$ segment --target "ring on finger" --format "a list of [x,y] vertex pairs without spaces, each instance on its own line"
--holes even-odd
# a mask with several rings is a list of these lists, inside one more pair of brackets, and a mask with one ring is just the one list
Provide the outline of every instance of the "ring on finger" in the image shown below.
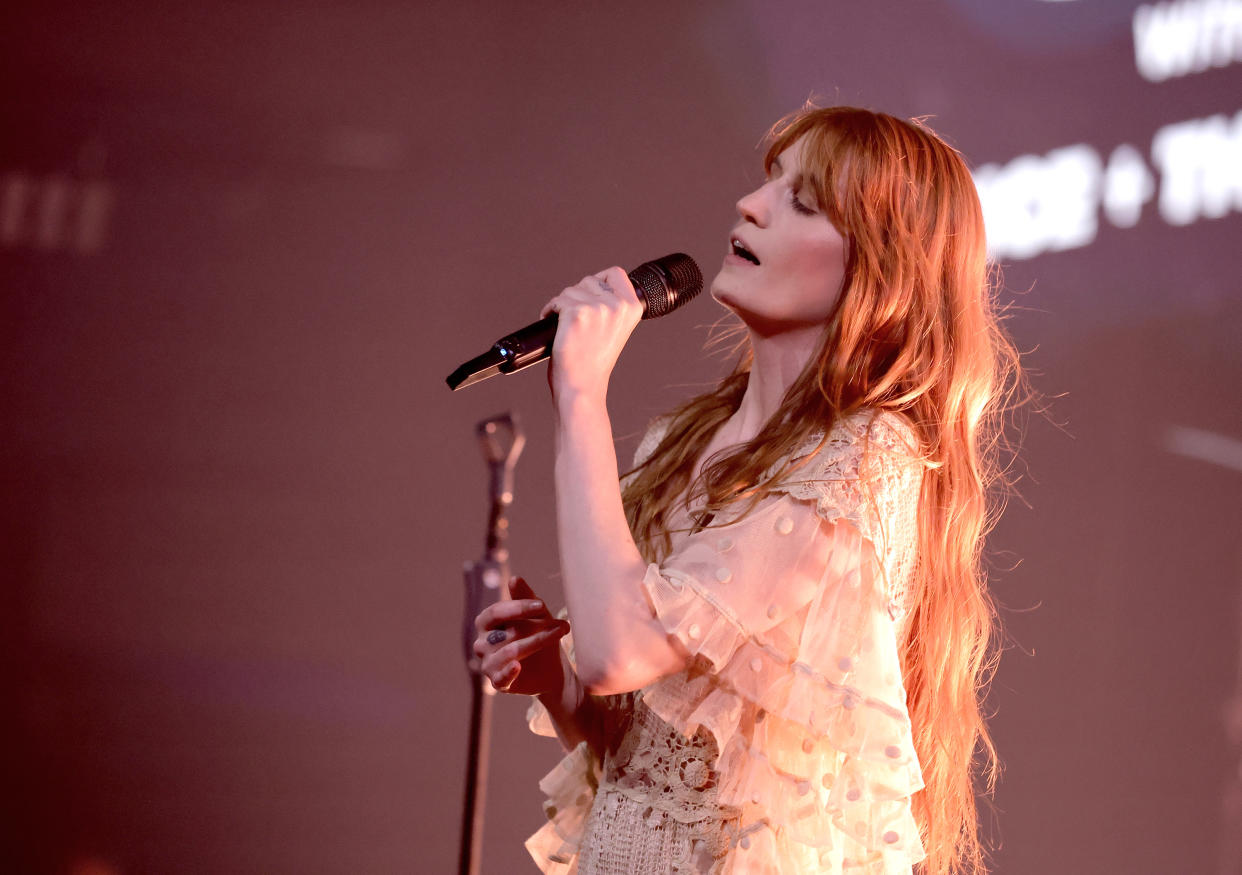
[[498,628],[489,632],[486,638],[487,644],[496,645],[502,643],[507,639],[507,631],[502,628]]

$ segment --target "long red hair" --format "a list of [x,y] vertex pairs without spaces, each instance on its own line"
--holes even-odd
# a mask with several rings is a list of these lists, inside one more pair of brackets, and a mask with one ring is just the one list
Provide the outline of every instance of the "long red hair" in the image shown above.
[[929,875],[984,872],[984,852],[978,836],[975,778],[981,776],[989,792],[995,784],[997,759],[980,704],[995,663],[995,613],[982,564],[983,539],[1000,509],[993,487],[1002,473],[1003,419],[1020,379],[1017,352],[1001,327],[987,260],[982,212],[972,178],[961,156],[923,124],[860,109],[807,107],[776,124],[771,132],[764,166],[802,137],[804,182],[849,246],[844,286],[815,357],[787,392],[778,411],[750,442],[708,461],[698,483],[689,483],[696,462],[718,427],[736,411],[747,386],[751,359],[746,341],[736,367],[714,390],[690,400],[671,414],[665,438],[649,460],[629,475],[622,495],[634,537],[649,560],[657,561],[670,551],[669,516],[697,492],[710,508],[763,495],[765,474],[813,434],[827,432],[835,421],[862,410],[889,410],[904,415],[917,431],[926,465],[919,505],[919,548],[910,615],[902,648],[904,686],[926,787],[912,800],[928,854],[922,870]]

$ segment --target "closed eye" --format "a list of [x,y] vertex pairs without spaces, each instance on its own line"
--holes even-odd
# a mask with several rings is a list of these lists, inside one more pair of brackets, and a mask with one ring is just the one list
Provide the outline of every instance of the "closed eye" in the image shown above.
[[811,216],[817,214],[818,210],[808,206],[800,200],[797,191],[791,189],[790,193],[791,205],[795,211],[803,215]]

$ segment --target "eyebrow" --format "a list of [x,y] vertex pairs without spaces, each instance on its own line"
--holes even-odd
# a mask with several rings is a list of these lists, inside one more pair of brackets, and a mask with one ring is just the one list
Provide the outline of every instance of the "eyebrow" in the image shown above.
[[[770,161],[769,170],[769,176],[774,168],[777,176],[784,176],[784,169],[779,159],[779,155]],[[805,182],[805,173],[800,173],[792,180],[791,187],[795,190],[800,189]]]

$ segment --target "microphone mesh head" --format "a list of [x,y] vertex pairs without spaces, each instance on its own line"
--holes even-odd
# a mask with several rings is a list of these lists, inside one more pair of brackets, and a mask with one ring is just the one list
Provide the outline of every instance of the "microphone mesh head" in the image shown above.
[[668,314],[700,293],[703,286],[702,274],[694,260],[684,253],[675,253],[640,265],[628,274],[639,296],[646,304],[642,319],[654,318]]

